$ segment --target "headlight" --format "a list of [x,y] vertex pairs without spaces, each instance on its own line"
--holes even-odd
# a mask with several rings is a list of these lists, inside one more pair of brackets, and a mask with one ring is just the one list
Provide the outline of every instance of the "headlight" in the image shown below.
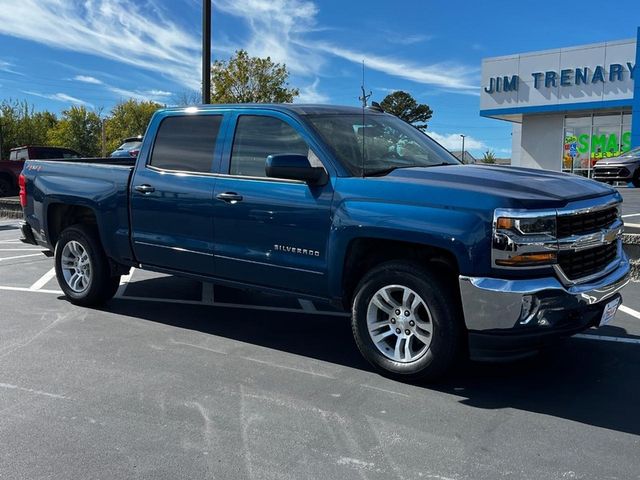
[[518,232],[522,235],[544,235],[555,236],[556,230],[556,215],[550,216],[526,218],[500,217],[497,218],[496,227],[497,231],[502,230]]
[[544,211],[538,212],[522,212],[510,210],[499,210],[495,211],[492,245],[492,252],[493,266],[501,268],[533,268],[552,265],[557,262],[556,217],[555,212]]

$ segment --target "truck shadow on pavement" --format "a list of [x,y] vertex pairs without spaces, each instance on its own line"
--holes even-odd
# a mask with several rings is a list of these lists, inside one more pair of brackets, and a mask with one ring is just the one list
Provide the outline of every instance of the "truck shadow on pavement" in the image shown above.
[[[635,344],[577,339],[564,340],[547,349],[538,356],[517,363],[487,364],[468,362],[456,369],[447,379],[435,384],[412,384],[413,394],[419,395],[423,389],[435,390],[463,398],[458,401],[471,407],[489,410],[510,408],[558,417],[598,427],[640,435],[640,345]],[[164,304],[115,299],[103,309],[118,314],[200,332],[365,371],[374,372],[360,355],[354,343],[348,318],[342,317],[212,306]],[[609,327],[608,335],[618,327]]]

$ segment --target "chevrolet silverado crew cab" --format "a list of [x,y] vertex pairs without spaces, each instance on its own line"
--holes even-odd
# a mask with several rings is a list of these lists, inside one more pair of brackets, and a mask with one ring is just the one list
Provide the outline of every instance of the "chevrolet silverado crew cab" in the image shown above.
[[444,373],[461,354],[485,360],[526,356],[550,340],[611,321],[621,300],[619,292],[628,280],[629,262],[621,247],[620,195],[612,187],[573,175],[510,167],[464,165],[429,137],[405,122],[378,109],[304,105],[217,105],[161,110],[152,117],[134,166],[69,162],[27,161],[21,181],[24,240],[54,250],[57,279],[68,300],[80,306],[101,305],[115,294],[121,276],[132,266],[211,282],[327,300],[350,310],[354,338],[363,356],[383,373],[403,378],[433,378]]

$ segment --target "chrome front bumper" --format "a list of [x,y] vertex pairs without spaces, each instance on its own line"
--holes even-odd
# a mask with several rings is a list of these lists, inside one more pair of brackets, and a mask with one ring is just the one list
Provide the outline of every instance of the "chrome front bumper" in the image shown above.
[[630,266],[627,256],[623,252],[618,267],[602,278],[588,282],[566,287],[555,277],[515,280],[460,276],[459,283],[463,309],[467,329],[471,332],[501,333],[536,330],[541,332],[552,330],[570,313],[578,317],[581,311],[591,309],[595,305],[615,295],[628,283]]

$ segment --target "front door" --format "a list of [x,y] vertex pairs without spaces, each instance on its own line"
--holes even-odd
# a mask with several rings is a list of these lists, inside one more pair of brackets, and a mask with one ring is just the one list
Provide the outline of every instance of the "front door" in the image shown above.
[[323,164],[303,136],[308,136],[295,121],[285,115],[273,112],[253,115],[239,115],[235,124],[235,133],[230,151],[223,161],[223,174],[217,179],[214,196],[215,212],[215,260],[217,276],[244,283],[274,287],[320,295],[326,294],[327,245],[330,226],[330,208],[334,190],[330,182],[322,186],[311,186],[301,181],[267,178],[265,174],[265,162],[268,155],[284,153],[307,155],[311,163],[318,166]]
[[131,184],[131,228],[135,257],[141,264],[184,272],[208,275],[214,275],[213,246],[213,192],[216,179],[212,172],[217,149],[218,138],[223,116],[218,114],[180,115],[165,117],[159,125],[152,152],[140,152],[147,155],[147,164],[137,166]]

